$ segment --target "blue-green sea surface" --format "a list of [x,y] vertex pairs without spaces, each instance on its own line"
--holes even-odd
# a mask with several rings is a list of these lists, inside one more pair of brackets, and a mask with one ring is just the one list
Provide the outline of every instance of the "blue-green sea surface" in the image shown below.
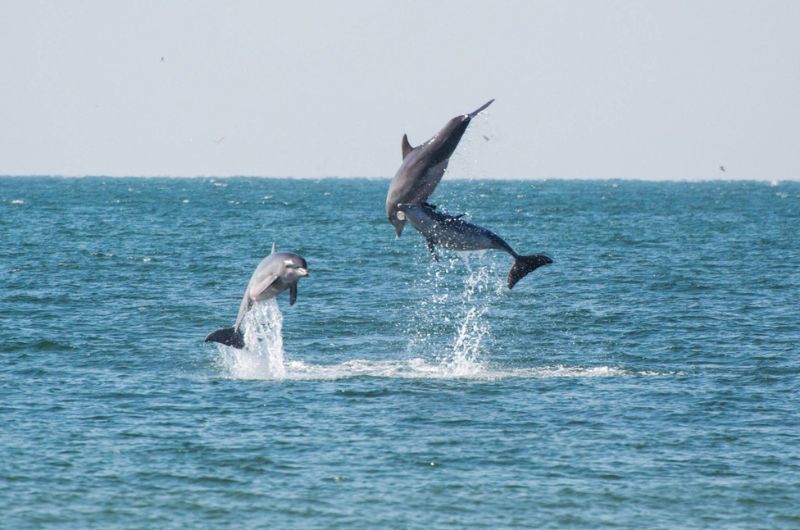
[[[11,529],[160,528],[799,528],[800,510],[800,183],[711,182],[671,183],[596,181],[444,181],[430,201],[500,234],[519,254],[547,253],[555,262],[528,275],[510,292],[504,283],[512,258],[498,251],[462,255],[444,251],[438,263],[431,260],[422,237],[409,224],[398,240],[384,214],[387,180],[20,178],[0,178],[0,527]],[[306,257],[312,275],[300,282],[298,302],[290,308],[287,295],[257,305],[247,317],[251,348],[241,351],[202,342],[209,331],[232,324],[250,274],[274,243]]]

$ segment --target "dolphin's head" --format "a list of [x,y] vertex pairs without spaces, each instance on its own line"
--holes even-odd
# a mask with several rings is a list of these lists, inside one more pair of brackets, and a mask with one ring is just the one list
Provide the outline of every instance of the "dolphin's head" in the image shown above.
[[468,115],[459,115],[449,120],[441,130],[436,134],[432,140],[436,143],[448,146],[448,153],[452,154],[471,121],[472,117]]
[[448,121],[446,125],[438,132],[431,141],[440,148],[440,156],[449,157],[455,150],[472,119],[488,107],[494,100],[492,99],[474,111],[470,113],[457,116]]
[[286,253],[283,257],[283,274],[287,280],[294,281],[298,281],[300,278],[309,276],[310,274],[306,261],[304,258],[296,254],[290,253]]

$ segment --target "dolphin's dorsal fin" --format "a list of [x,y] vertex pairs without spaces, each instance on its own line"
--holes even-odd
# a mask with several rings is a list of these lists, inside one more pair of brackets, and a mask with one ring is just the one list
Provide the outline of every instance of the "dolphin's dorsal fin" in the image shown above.
[[406,134],[405,133],[402,139],[402,152],[403,160],[413,149],[413,148],[410,144],[408,138]]
[[445,223],[450,223],[454,222],[459,221],[467,214],[462,213],[460,214],[453,215],[445,214],[439,214],[442,215],[442,221]]
[[276,244],[274,241],[272,244],[271,254],[273,254],[275,253],[277,249]]

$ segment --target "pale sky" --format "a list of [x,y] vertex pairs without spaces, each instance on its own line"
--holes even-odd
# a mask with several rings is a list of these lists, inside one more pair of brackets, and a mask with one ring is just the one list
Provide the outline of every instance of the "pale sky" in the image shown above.
[[447,120],[495,98],[495,103],[470,126],[444,178],[800,179],[800,1],[689,0],[685,1],[397,1],[355,0],[331,2],[74,0],[70,1],[0,0],[0,174],[227,176],[232,175],[316,177],[335,176],[391,177],[401,163],[401,135],[407,132],[413,145],[429,139]]

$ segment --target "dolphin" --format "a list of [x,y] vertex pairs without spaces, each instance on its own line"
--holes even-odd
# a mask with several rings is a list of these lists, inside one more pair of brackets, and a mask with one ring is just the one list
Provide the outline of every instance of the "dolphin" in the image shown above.
[[436,207],[428,204],[399,204],[398,217],[408,219],[414,228],[425,237],[430,251],[434,259],[438,259],[435,253],[435,245],[454,250],[469,251],[491,249],[501,250],[511,255],[514,260],[513,264],[508,274],[508,288],[512,289],[515,284],[529,273],[541,266],[552,263],[552,259],[543,254],[529,255],[525,256],[517,254],[500,236],[483,227],[462,220],[463,215],[452,216],[436,211]]
[[489,106],[495,100],[492,99],[473,112],[452,118],[438,133],[425,143],[414,147],[410,145],[407,135],[402,137],[402,152],[403,160],[392,180],[387,194],[386,213],[390,223],[394,226],[397,236],[401,235],[406,220],[397,218],[397,204],[402,203],[418,204],[425,202],[442,179],[450,158],[472,119]]
[[244,294],[235,323],[232,327],[221,328],[211,333],[205,338],[205,342],[216,342],[237,348],[244,348],[244,339],[240,326],[243,319],[250,307],[251,303],[275,297],[282,292],[288,289],[290,306],[296,302],[297,294],[297,284],[301,278],[309,276],[309,271],[305,259],[297,254],[286,252],[276,252],[276,246],[273,242],[271,254],[260,262],[250,279]]

